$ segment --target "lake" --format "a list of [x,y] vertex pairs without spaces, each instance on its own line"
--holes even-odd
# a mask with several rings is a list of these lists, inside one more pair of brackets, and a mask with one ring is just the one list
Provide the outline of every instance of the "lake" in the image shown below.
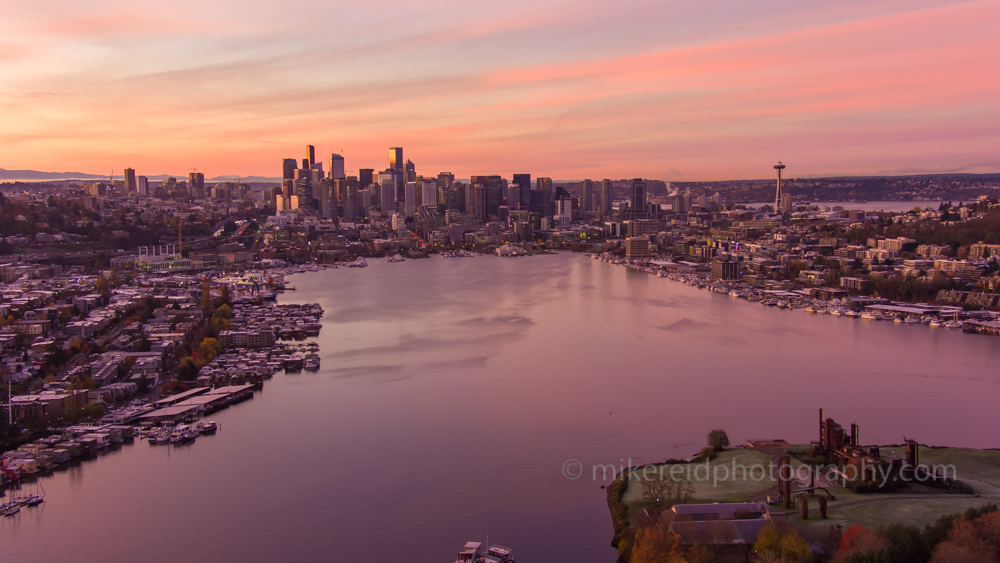
[[[924,443],[979,447],[1000,447],[995,423],[1000,347],[996,338],[927,327],[812,315],[766,307],[569,253],[518,258],[433,258],[300,274],[289,279],[299,290],[281,295],[280,302],[319,302],[324,308],[320,372],[276,375],[255,398],[212,415],[221,431],[184,447],[150,446],[142,441],[43,478],[47,502],[0,521],[0,552],[6,562],[100,559],[104,561],[384,561],[451,562],[465,541],[489,541],[513,547],[518,562],[549,561],[613,562],[612,525],[601,484],[592,479],[593,464],[645,463],[695,454],[712,428],[725,428],[735,444],[754,438],[782,438],[799,443],[817,439],[817,408],[845,425],[857,421],[864,443],[900,443],[904,435]],[[579,460],[585,475],[573,481],[562,474],[566,460]]]

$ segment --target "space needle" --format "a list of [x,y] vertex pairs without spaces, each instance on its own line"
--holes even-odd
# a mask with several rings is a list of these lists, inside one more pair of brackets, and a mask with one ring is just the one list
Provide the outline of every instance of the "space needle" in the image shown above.
[[774,167],[777,172],[777,184],[775,204],[774,209],[776,213],[778,213],[781,205],[781,181],[782,171],[787,167],[783,163],[779,161]]

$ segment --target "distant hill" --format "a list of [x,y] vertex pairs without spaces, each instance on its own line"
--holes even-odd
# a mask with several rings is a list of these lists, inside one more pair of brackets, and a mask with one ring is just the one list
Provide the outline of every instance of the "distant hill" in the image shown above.
[[[30,170],[8,170],[0,168],[0,181],[41,181],[64,180],[108,180],[108,175],[89,174],[80,172],[49,172]],[[230,175],[222,175],[206,179],[206,182],[220,182],[241,180],[246,182],[269,183],[280,183],[282,179],[278,177],[244,176]],[[145,175],[150,181],[162,181],[173,176],[179,180],[187,178],[187,174],[161,174],[157,175]],[[122,180],[124,175],[115,175],[112,179]]]

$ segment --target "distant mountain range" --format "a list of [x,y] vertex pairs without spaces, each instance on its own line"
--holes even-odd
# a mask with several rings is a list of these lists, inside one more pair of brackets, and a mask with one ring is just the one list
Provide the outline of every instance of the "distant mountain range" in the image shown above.
[[[42,181],[65,180],[108,180],[108,175],[89,174],[78,172],[49,172],[29,170],[8,170],[0,168],[0,181]],[[264,182],[281,183],[281,177],[240,176],[234,175],[223,175],[210,178],[206,178],[206,182],[244,181],[249,182]],[[158,175],[145,175],[150,181],[162,181],[172,177],[182,180],[186,180],[187,174],[162,174]],[[113,180],[124,180],[124,175],[114,175]]]

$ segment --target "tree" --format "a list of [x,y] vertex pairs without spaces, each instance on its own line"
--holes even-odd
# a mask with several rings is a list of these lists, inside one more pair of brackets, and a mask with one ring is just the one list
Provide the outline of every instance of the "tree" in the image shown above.
[[650,526],[639,530],[636,534],[629,560],[633,563],[687,563],[680,545],[680,537],[655,526]]
[[726,432],[722,429],[715,429],[708,433],[708,445],[716,451],[721,451],[729,447],[730,441]]
[[809,556],[811,550],[807,542],[799,536],[797,532],[791,527],[778,527],[774,524],[770,524],[762,529],[754,546],[754,550],[762,561],[773,563],[801,563]]

